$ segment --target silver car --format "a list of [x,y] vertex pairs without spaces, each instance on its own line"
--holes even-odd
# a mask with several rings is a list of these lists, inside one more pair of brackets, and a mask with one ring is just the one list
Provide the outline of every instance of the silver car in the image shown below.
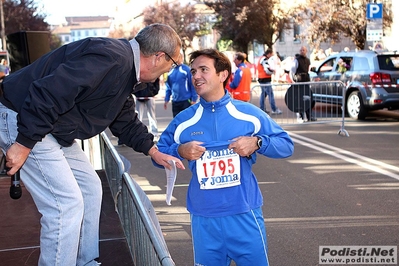
[[[342,105],[343,95],[345,95],[345,111],[351,118],[362,120],[366,118],[369,111],[387,108],[389,110],[399,109],[399,55],[396,51],[379,53],[372,51],[363,51],[343,52],[334,54],[325,59],[317,68],[313,67],[310,73],[311,80],[316,82],[311,85],[314,101],[319,102]],[[316,81],[335,81],[340,79],[345,85],[345,92],[343,92],[343,86],[337,86],[332,82],[330,86],[318,85]]]

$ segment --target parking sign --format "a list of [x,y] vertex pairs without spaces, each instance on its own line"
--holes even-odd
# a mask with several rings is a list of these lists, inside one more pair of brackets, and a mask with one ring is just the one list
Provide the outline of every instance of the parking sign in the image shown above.
[[382,19],[383,15],[382,11],[383,5],[382,3],[368,3],[366,13],[367,19]]

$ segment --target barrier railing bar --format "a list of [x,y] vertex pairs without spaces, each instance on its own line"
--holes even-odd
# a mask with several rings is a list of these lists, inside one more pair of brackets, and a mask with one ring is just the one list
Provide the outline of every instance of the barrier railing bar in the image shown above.
[[[311,90],[311,85],[323,86],[324,84],[327,88],[328,85],[338,89],[338,88],[342,89],[342,95],[332,95],[321,93],[313,93],[313,99],[316,98],[323,104],[323,99],[330,101],[325,101],[325,103],[329,103],[333,105],[341,104],[340,109],[342,114],[339,120],[340,120],[341,124],[339,129],[338,134],[344,133],[349,138],[349,133],[345,129],[345,115],[346,109],[345,102],[346,86],[342,81],[338,80],[333,81],[306,82],[296,83],[279,83],[261,84],[257,84],[251,87],[251,102],[253,98],[253,93],[258,92],[254,89],[270,86],[274,87],[273,88],[274,93],[275,97],[275,100],[279,99],[286,104],[284,99],[284,95],[279,95],[287,92],[291,85],[309,85]],[[286,114],[277,116],[275,115],[271,117],[276,120],[279,124],[284,124],[285,120],[289,123],[290,119]],[[327,117],[323,112],[323,122],[337,122],[337,120],[332,117]],[[309,97],[305,99],[305,94],[303,97],[303,101],[308,101]],[[265,99],[265,106],[268,105],[268,99]],[[288,108],[289,113],[294,113]],[[277,97],[282,96],[283,98],[279,98]],[[292,103],[291,101],[288,103]]]
[[[138,210],[141,217],[143,217],[143,222],[152,242],[160,260],[162,263],[162,265],[175,265],[168,251],[167,252],[167,247],[162,235],[159,235],[158,231],[152,222],[152,220],[149,215],[141,201],[140,201],[135,197],[132,196],[135,204],[138,206]],[[132,182],[132,179],[129,174],[125,172],[124,175],[124,179],[128,184],[128,188],[131,194],[132,195],[137,195],[138,193],[136,187]]]
[[[154,213],[155,218],[151,219],[149,213],[153,208],[151,203],[148,198],[139,186],[125,170],[125,167],[122,159],[104,131],[100,135],[100,145],[103,168],[105,170],[112,195],[114,199],[115,209],[120,219],[127,241],[132,258],[136,265],[149,265],[176,266],[171,257],[159,226],[159,223]],[[144,204],[143,200],[146,200],[147,208]],[[140,197],[140,190],[142,196],[144,199]],[[153,223],[157,223],[158,227]],[[153,261],[155,257],[157,261]]]

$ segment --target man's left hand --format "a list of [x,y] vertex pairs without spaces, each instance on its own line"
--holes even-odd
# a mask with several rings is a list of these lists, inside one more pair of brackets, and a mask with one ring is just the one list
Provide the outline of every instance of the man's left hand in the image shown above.
[[248,157],[258,149],[257,142],[258,141],[257,137],[256,137],[240,136],[242,137],[235,138],[228,148],[233,150],[239,155],[243,157]]

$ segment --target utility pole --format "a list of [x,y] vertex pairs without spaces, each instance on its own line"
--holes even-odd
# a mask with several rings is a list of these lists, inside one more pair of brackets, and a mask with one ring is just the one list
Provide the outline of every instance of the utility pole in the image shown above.
[[4,14],[3,4],[3,0],[0,0],[1,1],[0,6],[0,11],[1,29],[1,34],[0,32],[2,43],[2,50],[6,50],[6,46],[5,31]]

